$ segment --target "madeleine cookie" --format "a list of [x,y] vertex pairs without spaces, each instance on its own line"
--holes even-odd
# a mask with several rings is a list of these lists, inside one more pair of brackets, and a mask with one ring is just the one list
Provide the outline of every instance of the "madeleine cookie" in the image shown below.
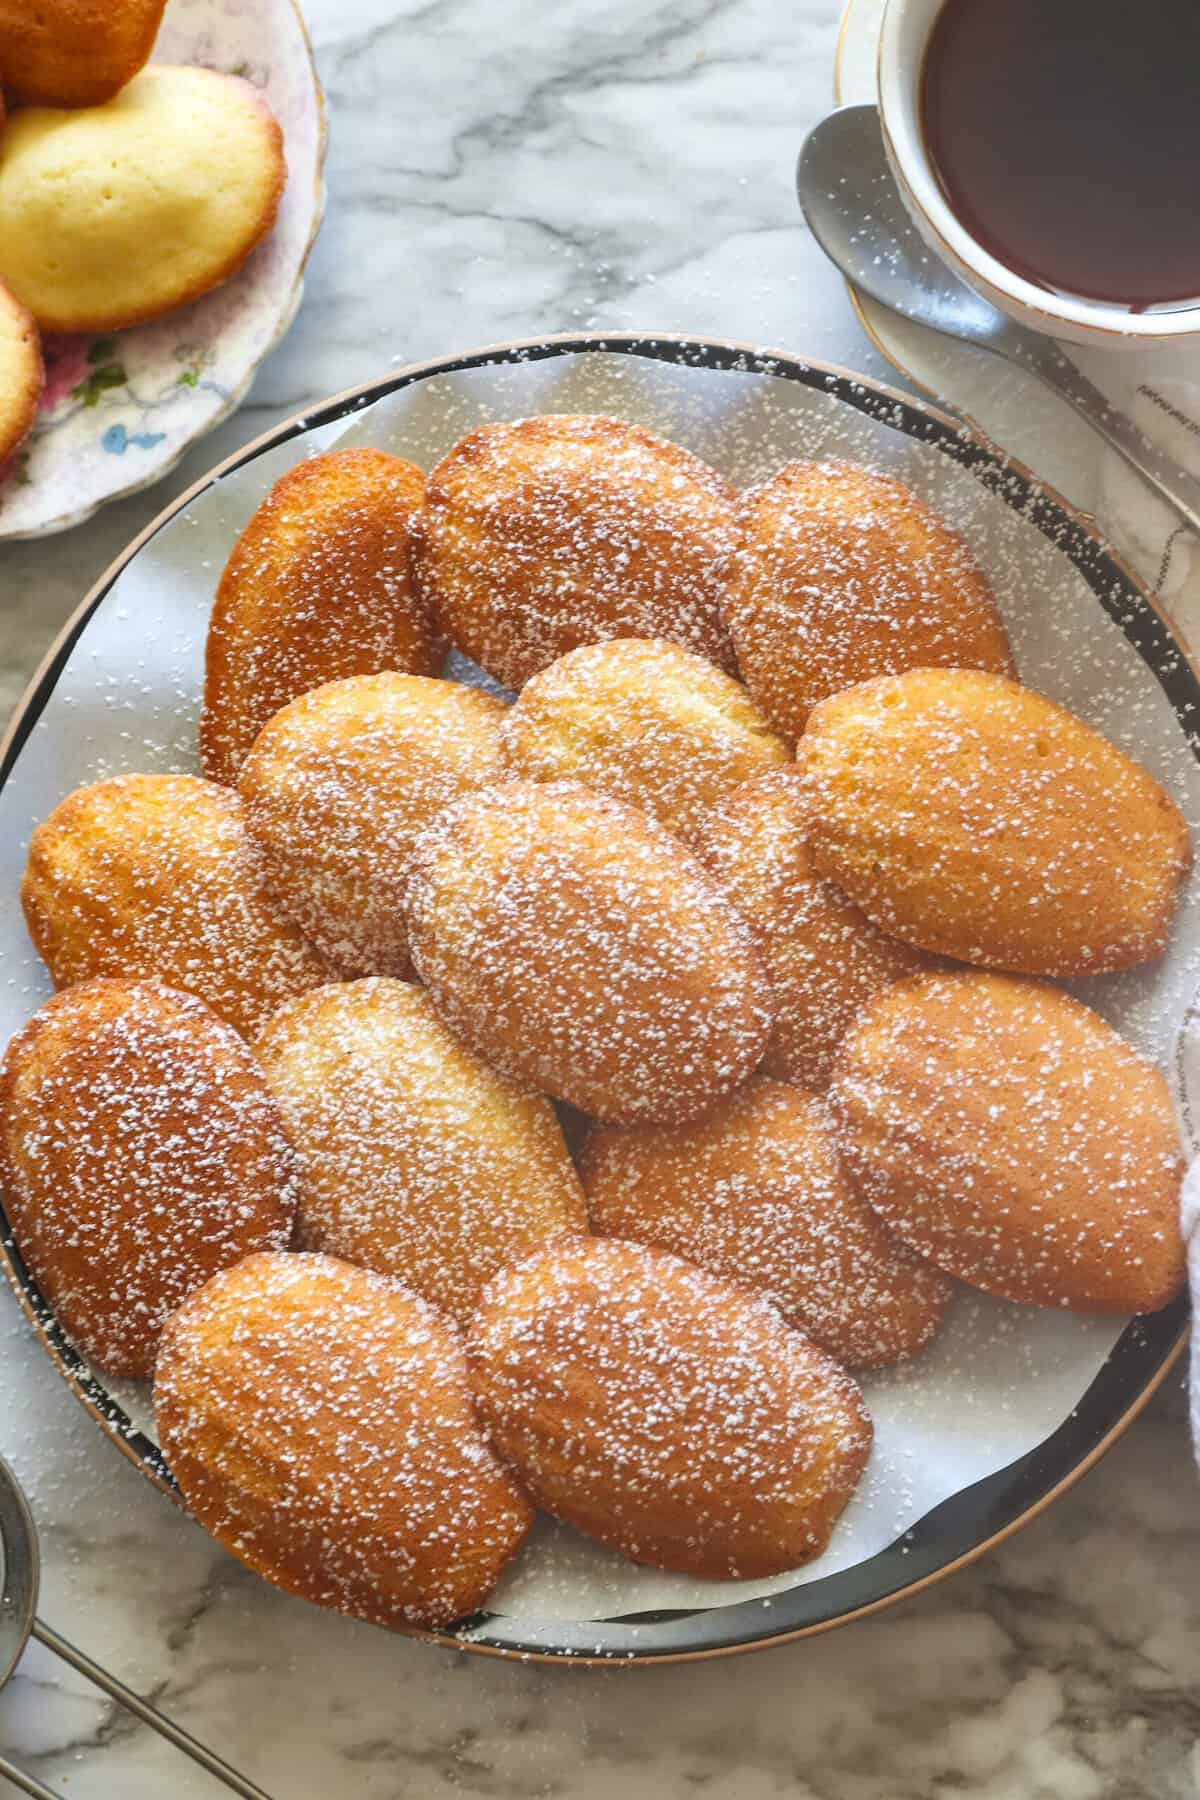
[[827,1108],[816,1096],[757,1076],[698,1121],[681,1127],[595,1128],[583,1147],[579,1166],[595,1231],[672,1252],[717,1276],[766,1294],[783,1316],[848,1367],[883,1367],[916,1353],[933,1339],[939,1328],[952,1288],[946,1277],[907,1249],[854,1191],[840,1168]]
[[1085,1312],[1120,1313],[1157,1310],[1179,1293],[1186,1273],[1178,1216],[1183,1163],[1169,1092],[1162,1077],[1080,1001],[1039,983],[970,971],[927,974],[896,986],[877,999],[843,1043],[832,1092],[845,1164],[865,1198],[905,1242],[949,1273],[1008,1300]]
[[555,1245],[502,1272],[490,1286],[467,1343],[471,1381],[492,1442],[536,1504],[640,1563],[706,1577],[762,1577],[793,1569],[821,1554],[867,1462],[872,1426],[854,1380],[761,1298],[665,1253],[614,1240],[580,1239]]
[[301,1162],[300,1221],[303,1244],[396,1278],[465,1325],[473,1315],[483,1286],[499,1268],[559,1234],[587,1230],[582,1191],[551,1102],[519,1089],[482,1063],[441,1025],[425,992],[399,980],[373,979],[319,989],[286,1005],[268,1024],[255,1047]]
[[210,1281],[175,1314],[163,1333],[154,1382],[154,1402],[162,1445],[190,1512],[226,1549],[277,1586],[314,1603],[394,1628],[443,1626],[480,1608],[533,1521],[530,1507],[489,1449],[475,1421],[460,1337],[433,1309],[393,1281],[319,1255],[253,1256]]
[[44,384],[44,367],[39,334],[31,314],[0,281],[0,480],[7,471],[5,465],[34,425]]
[[286,174],[281,132],[275,118],[250,83],[205,68],[148,67],[107,103],[73,112],[35,106],[15,113],[0,136],[0,275],[47,333],[114,331],[151,320],[209,291],[231,276],[273,225]]
[[413,962],[445,1021],[497,1068],[597,1117],[618,1123],[693,1117],[746,1078],[760,1060],[771,1024],[769,990],[747,928],[710,883],[698,861],[660,825],[636,809],[572,783],[514,782],[467,797],[447,808],[417,841],[405,900]]
[[413,845],[421,830],[453,799],[504,776],[499,727],[506,709],[499,700],[462,684],[386,672],[329,683],[294,700],[263,729],[244,762],[237,783],[249,833],[274,896],[334,968],[346,975],[406,973],[410,964],[402,906]]
[[732,649],[719,615],[720,568],[731,546],[735,492],[713,469],[677,445],[610,417],[585,415],[537,417],[483,426],[462,439],[431,472],[417,555],[422,588],[450,641],[511,689],[578,646],[616,638],[666,638],[733,671]]
[[415,590],[411,543],[424,498],[424,475],[414,464],[371,448],[329,450],[297,465],[277,481],[244,528],[222,574],[208,630],[204,700],[200,725],[201,764],[208,778],[232,784],[255,737],[271,717],[299,695],[332,680],[389,670],[432,676],[439,670],[444,649]]
[[296,1205],[294,1158],[277,1108],[253,1056],[240,1038],[199,1000],[153,981],[96,980],[53,997],[12,1041],[0,1070],[0,1186],[14,1239],[45,1300],[84,1356],[113,1375],[149,1378],[162,1325],[186,1297],[219,1270],[254,1252],[287,1248]]
[[153,48],[166,0],[35,0],[0,0],[0,78],[9,96],[21,104],[71,108],[96,105],[114,96],[143,68]]
[[202,999],[244,1035],[251,1035],[284,1000],[330,979],[329,967],[270,898],[246,837],[240,803],[230,791],[191,776],[131,774],[80,788],[66,798],[33,834],[22,886],[22,899],[30,935],[58,988],[97,976],[155,976]]
[[881,932],[836,886],[816,873],[807,845],[808,811],[802,774],[792,765],[749,781],[703,818],[693,846],[712,877],[751,929],[772,986],[776,1019],[763,1066],[767,1073],[818,1091],[827,1087],[835,1051],[845,1031],[868,1000],[888,984],[928,965],[923,954]]
[[772,732],[739,683],[703,658],[663,640],[616,639],[574,650],[528,681],[504,720],[503,739],[507,763],[514,773],[530,780],[572,779],[641,808],[686,841],[691,840],[704,811],[748,778],[790,758],[788,746]]
[[919,670],[870,682],[831,698],[814,711],[801,748],[811,812],[809,843],[815,868],[838,883],[881,929],[923,949],[984,966],[1063,978],[1130,967],[1161,955],[1192,853],[1186,822],[1166,791],[1148,772],[1066,709],[1005,679],[973,671]]
[[802,733],[809,710],[829,695],[872,677],[921,666],[969,666],[1009,675],[1016,673],[1008,639],[986,582],[964,541],[901,482],[846,462],[792,462],[740,500],[737,548],[727,570],[723,607],[744,681],[775,727],[794,738]]

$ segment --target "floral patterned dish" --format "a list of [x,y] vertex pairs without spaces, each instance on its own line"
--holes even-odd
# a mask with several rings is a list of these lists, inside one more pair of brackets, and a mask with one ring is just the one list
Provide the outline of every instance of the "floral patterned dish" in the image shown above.
[[283,129],[289,176],[274,230],[230,281],[201,299],[150,324],[113,335],[46,339],[47,380],[37,423],[0,481],[0,540],[51,534],[80,523],[106,501],[152,484],[166,473],[192,443],[219,424],[243,399],[259,365],[289,327],[300,302],[304,265],[322,217],[325,122],[322,94],[297,0],[169,0],[152,60],[212,67],[253,81],[273,109]]

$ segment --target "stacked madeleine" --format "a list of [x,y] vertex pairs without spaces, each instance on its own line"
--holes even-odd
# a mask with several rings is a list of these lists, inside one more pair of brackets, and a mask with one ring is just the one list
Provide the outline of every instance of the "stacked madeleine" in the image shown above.
[[44,384],[42,334],[106,334],[151,321],[201,296],[228,279],[272,229],[287,176],[283,140],[277,119],[249,81],[205,67],[148,66],[166,4],[159,0],[0,0],[0,472],[33,425]]
[[[540,1506],[639,1562],[705,1576],[771,1576],[821,1554],[868,1461],[873,1428],[854,1374],[911,1358],[936,1337],[959,1282],[1023,1304],[1120,1314],[1163,1307],[1182,1286],[1179,1141],[1164,1079],[1054,979],[1126,969],[1161,955],[1191,855],[1186,825],[1160,784],[1076,717],[1018,684],[1004,625],[968,546],[899,482],[847,464],[792,464],[745,496],[687,451],[613,418],[545,417],[473,431],[429,474],[376,450],[330,451],[284,476],[248,524],[223,574],[210,627],[199,777],[129,774],[71,794],[35,832],[23,892],[30,932],[61,992],[12,1043],[0,1077],[0,1181],[21,1255],[82,1351],[106,1370],[152,1378],[162,1442],[190,1509],[234,1553],[289,1590],[387,1625],[439,1627],[482,1606]],[[438,678],[447,644],[475,659],[513,700]]]

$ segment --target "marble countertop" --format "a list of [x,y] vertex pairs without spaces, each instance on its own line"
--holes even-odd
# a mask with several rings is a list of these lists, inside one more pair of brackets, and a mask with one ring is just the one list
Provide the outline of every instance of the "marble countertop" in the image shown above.
[[[42,1614],[283,1800],[438,1800],[442,1797],[788,1800],[1167,1800],[1200,1793],[1200,1505],[1178,1372],[1109,1456],[1073,1493],[981,1562],[910,1602],[847,1629],[762,1655],[638,1673],[540,1669],[441,1652],[318,1613],[271,1591],[216,1548],[129,1467],[62,1388],[5,1293],[0,1294],[0,1445],[29,1489],[45,1554]],[[57,627],[112,557],[171,495],[277,418],[391,366],[451,349],[545,331],[612,328],[706,332],[796,350],[895,379],[860,331],[840,283],[807,237],[795,209],[791,175],[801,135],[828,103],[838,0],[561,0],[306,0],[330,107],[329,209],[294,330],[261,372],[248,404],[166,481],[58,539],[0,548],[0,712],[8,712]],[[198,1800],[221,1789],[33,1648],[0,1701],[0,1745],[73,1800]]]

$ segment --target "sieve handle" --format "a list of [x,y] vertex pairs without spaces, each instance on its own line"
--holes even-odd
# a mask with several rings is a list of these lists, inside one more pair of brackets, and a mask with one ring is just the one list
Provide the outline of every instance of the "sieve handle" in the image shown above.
[[61,1800],[61,1797],[31,1774],[0,1754],[0,1776],[34,1800]]
[[[34,1619],[31,1634],[46,1647],[135,1716],[170,1742],[245,1800],[271,1800],[263,1790],[243,1776],[184,1730],[152,1706],[39,1619]],[[51,1790],[0,1758],[0,1772],[37,1800],[60,1800]]]

